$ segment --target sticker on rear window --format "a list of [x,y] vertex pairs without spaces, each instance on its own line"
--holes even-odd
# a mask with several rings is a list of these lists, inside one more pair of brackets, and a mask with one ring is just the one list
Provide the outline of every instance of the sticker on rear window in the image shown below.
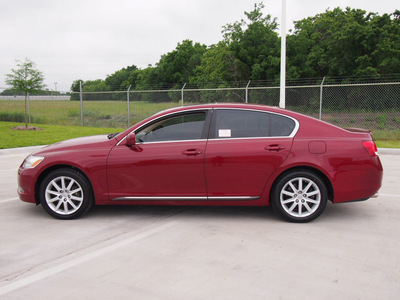
[[218,133],[219,137],[231,137],[231,129],[219,129]]

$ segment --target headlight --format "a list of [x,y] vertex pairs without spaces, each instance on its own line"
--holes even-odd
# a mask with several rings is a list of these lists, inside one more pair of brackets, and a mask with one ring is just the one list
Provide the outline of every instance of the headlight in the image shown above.
[[23,168],[35,168],[44,158],[45,157],[35,156],[30,156],[26,158],[23,164]]

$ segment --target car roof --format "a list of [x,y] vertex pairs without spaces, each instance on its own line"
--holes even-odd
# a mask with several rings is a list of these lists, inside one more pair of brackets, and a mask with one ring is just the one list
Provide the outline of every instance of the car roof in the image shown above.
[[292,113],[291,111],[274,106],[270,106],[258,104],[231,103],[215,103],[211,104],[201,104],[182,106],[167,109],[156,114],[162,114],[167,112],[182,111],[190,110],[195,109],[204,109],[225,108],[249,109],[251,109],[267,111],[275,112],[285,114]]

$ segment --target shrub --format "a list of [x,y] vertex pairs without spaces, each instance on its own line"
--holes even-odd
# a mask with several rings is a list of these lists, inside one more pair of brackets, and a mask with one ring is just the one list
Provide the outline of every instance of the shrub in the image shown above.
[[[20,112],[0,112],[0,121],[13,122],[25,122],[25,117],[24,113]],[[32,122],[32,118],[31,116],[31,120]]]

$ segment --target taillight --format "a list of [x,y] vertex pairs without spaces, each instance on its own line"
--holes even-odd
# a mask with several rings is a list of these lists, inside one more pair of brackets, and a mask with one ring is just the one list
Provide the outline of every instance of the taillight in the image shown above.
[[369,155],[373,157],[378,155],[378,152],[377,147],[374,141],[364,141],[363,144],[364,147],[369,154]]

